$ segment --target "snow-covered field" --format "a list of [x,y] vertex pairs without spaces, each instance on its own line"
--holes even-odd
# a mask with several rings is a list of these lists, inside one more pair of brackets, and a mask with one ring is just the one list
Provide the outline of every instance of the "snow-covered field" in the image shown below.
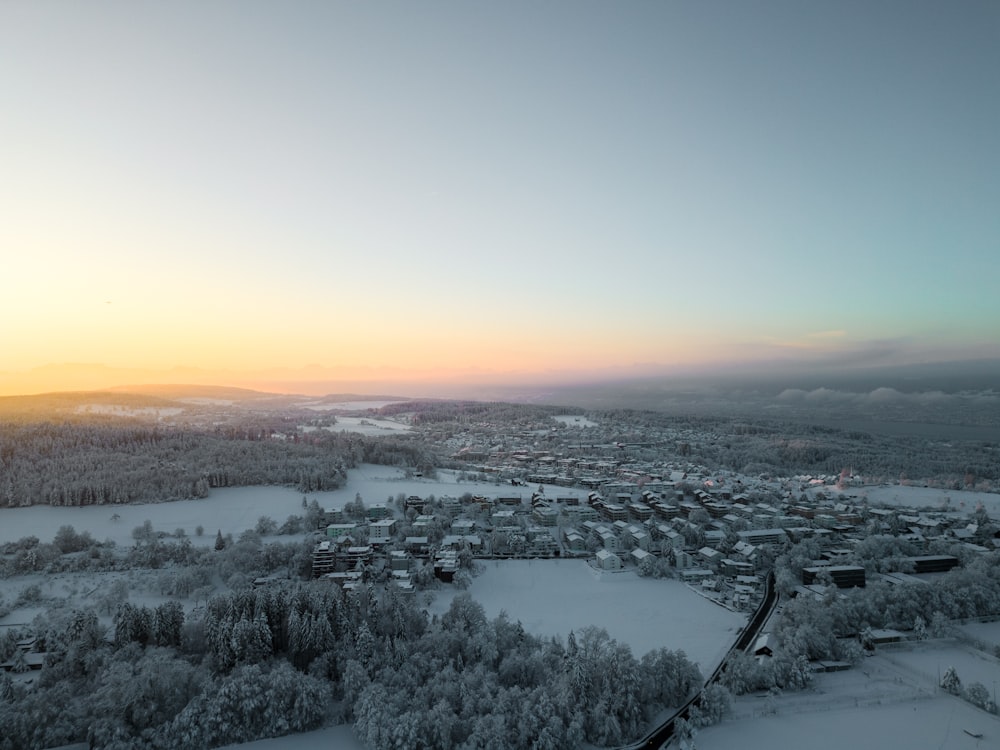
[[1000,621],[993,622],[971,622],[959,627],[959,629],[964,636],[982,644],[986,644],[988,648],[1000,648]]
[[220,750],[233,750],[237,748],[243,750],[364,750],[364,745],[354,736],[352,725],[340,725],[334,727],[276,738],[256,741],[248,743],[226,746]]
[[993,656],[952,641],[913,643],[901,648],[885,648],[879,651],[883,658],[901,669],[910,670],[925,681],[939,682],[940,676],[950,667],[954,667],[963,685],[967,686],[973,682],[979,682],[991,689],[994,683],[1000,683],[1000,660]]
[[[955,697],[939,695],[931,698],[916,698],[901,703],[830,709],[819,707],[809,712],[786,715],[782,708],[783,697],[777,700],[777,715],[728,721],[699,731],[695,741],[699,750],[807,748],[811,750],[884,750],[888,748],[905,748],[909,750],[953,750],[979,748],[997,748],[1000,744],[1000,720]],[[983,735],[980,740],[965,733],[966,729]]]
[[378,409],[391,404],[398,403],[398,401],[392,400],[359,400],[357,401],[348,401],[332,403],[330,402],[311,402],[300,404],[305,408],[317,411],[346,410],[353,410],[358,411],[372,409]]
[[[133,544],[132,530],[149,519],[156,531],[172,532],[181,527],[196,545],[213,544],[217,530],[235,535],[255,526],[259,516],[269,516],[280,524],[290,515],[301,515],[303,493],[284,487],[243,487],[212,490],[208,498],[139,505],[112,505],[77,507],[34,506],[22,508],[5,508],[0,511],[0,543],[14,541],[33,534],[44,542],[50,542],[62,525],[71,524],[77,532],[89,531],[98,541],[110,539],[121,545]],[[308,499],[316,498],[321,506],[331,503],[333,492],[308,494]],[[204,529],[204,536],[198,537],[195,532],[200,524]],[[119,519],[111,520],[116,513]]]
[[[335,505],[354,500],[355,493],[360,493],[366,504],[382,502],[401,493],[426,497],[432,494],[438,497],[447,496],[458,497],[465,493],[480,494],[488,496],[519,496],[527,505],[536,486],[513,486],[508,483],[498,482],[458,481],[459,472],[448,470],[438,470],[436,479],[424,478],[406,478],[403,470],[398,468],[371,464],[363,464],[356,469],[349,470],[346,486],[327,494],[333,495]],[[564,488],[551,488],[546,493],[552,496],[575,495],[581,498],[587,497],[584,490],[571,490]]]
[[[711,603],[678,581],[637,577],[632,571],[613,573],[596,571],[583,560],[478,561],[482,572],[475,577],[469,591],[474,599],[482,604],[490,619],[504,610],[512,620],[520,620],[528,632],[541,636],[559,635],[565,638],[571,630],[578,631],[589,624],[605,628],[612,637],[630,646],[635,656],[640,657],[654,648],[681,649],[708,674],[718,664],[746,621],[745,617]],[[429,610],[433,614],[444,614],[458,590],[451,588],[439,593]]]
[[[1000,681],[1000,672],[975,672],[976,653],[946,639],[883,649],[847,672],[816,675],[812,686],[806,691],[785,693],[777,697],[745,696],[734,700],[733,717],[718,725],[700,730],[695,740],[699,750],[728,750],[732,748],[809,748],[813,750],[880,750],[891,747],[912,750],[983,748],[1000,748],[1000,719],[937,688],[937,662],[942,662],[942,670],[953,661],[963,682],[962,668],[979,675],[979,681],[991,689],[993,679]],[[981,740],[966,734],[965,730],[983,735]]]
[[[148,519],[156,530],[171,533],[181,527],[195,544],[213,544],[215,530],[236,535],[255,526],[259,516],[269,516],[280,524],[289,516],[302,514],[302,498],[315,499],[323,508],[340,508],[359,493],[366,504],[383,503],[399,494],[426,496],[459,496],[467,492],[475,494],[521,496],[527,503],[532,489],[488,482],[458,482],[457,472],[441,470],[437,479],[407,478],[401,468],[365,464],[348,472],[348,481],[338,490],[305,494],[291,488],[263,486],[213,489],[207,498],[148,504],[71,507],[36,506],[0,509],[0,544],[33,535],[45,542],[51,541],[61,525],[70,524],[78,532],[89,531],[99,542],[110,538],[119,544],[132,545],[132,530]],[[200,524],[206,535],[197,538],[195,531]]]
[[860,498],[867,498],[870,502],[889,506],[932,509],[942,511],[953,511],[969,514],[981,504],[991,516],[1000,518],[1000,494],[971,491],[942,489],[899,485],[865,487],[849,493]]
[[184,412],[184,408],[174,407],[132,407],[114,404],[85,404],[77,407],[75,411],[81,414],[97,414],[130,417],[155,417],[159,419],[176,416]]
[[[21,592],[33,586],[38,586],[38,600],[31,604],[18,606],[5,616],[0,618],[0,628],[30,625],[36,616],[42,614],[51,606],[76,607],[97,607],[99,618],[104,625],[110,627],[114,622],[106,610],[100,608],[100,600],[118,580],[124,581],[128,590],[128,601],[133,604],[154,607],[175,598],[161,594],[157,589],[157,579],[164,571],[134,570],[125,572],[65,572],[52,575],[44,574],[21,575],[0,580],[0,600],[14,602]],[[187,612],[195,605],[190,599],[181,602]]]
[[[383,436],[388,434],[408,431],[412,429],[410,425],[393,420],[354,416],[342,416],[338,415],[336,424],[322,428],[332,432],[354,432],[369,436]],[[305,426],[301,429],[308,432],[318,428]]]

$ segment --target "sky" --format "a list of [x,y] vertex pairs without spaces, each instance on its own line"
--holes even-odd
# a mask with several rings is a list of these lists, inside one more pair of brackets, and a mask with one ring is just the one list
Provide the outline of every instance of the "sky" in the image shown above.
[[659,2],[142,2],[6,0],[0,11],[0,393],[114,385],[113,379],[246,383],[278,372],[288,379],[576,377],[805,361],[824,366],[1000,358],[1000,5],[993,1]]

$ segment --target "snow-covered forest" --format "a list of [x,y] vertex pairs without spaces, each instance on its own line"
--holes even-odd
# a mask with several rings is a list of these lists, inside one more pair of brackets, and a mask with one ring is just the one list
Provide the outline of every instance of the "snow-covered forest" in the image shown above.
[[73,506],[151,502],[206,496],[211,487],[288,484],[303,492],[329,490],[341,486],[347,469],[363,462],[416,466],[432,466],[431,452],[418,441],[401,438],[371,438],[352,433],[321,431],[303,433],[294,425],[285,425],[285,432],[274,432],[267,423],[249,422],[244,425],[207,429],[161,425],[135,419],[61,422],[0,423],[0,507],[16,507],[37,504]]
[[[54,614],[39,635],[48,656],[36,684],[28,690],[4,673],[0,679],[0,748],[44,747],[86,738],[97,748],[210,747],[311,729],[332,718],[355,721],[357,734],[368,747],[521,747],[576,748],[584,741],[610,746],[634,736],[660,708],[678,705],[702,684],[700,672],[681,652],[660,648],[639,659],[600,629],[586,627],[566,639],[534,637],[504,615],[490,620],[467,594],[455,598],[445,615],[432,619],[391,587],[379,595],[365,586],[348,595],[327,584],[293,583],[256,589],[248,588],[209,597],[203,617],[185,621],[182,606],[173,600],[152,608],[123,601],[116,610],[113,640],[105,640],[95,612],[77,609]],[[11,630],[0,645],[4,659],[18,653]]]

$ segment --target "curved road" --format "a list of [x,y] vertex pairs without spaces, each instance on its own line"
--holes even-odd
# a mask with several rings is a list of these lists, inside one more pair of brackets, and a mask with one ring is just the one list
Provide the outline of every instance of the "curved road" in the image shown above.
[[[710,677],[705,681],[705,687],[717,681],[725,670],[728,657],[735,651],[740,650],[744,651],[754,643],[761,629],[770,616],[778,600],[773,570],[766,577],[764,598],[747,625]],[[668,719],[650,732],[640,740],[623,748],[623,750],[658,750],[673,736],[675,723],[678,718],[688,718],[690,707],[700,704],[701,690],[680,708]]]

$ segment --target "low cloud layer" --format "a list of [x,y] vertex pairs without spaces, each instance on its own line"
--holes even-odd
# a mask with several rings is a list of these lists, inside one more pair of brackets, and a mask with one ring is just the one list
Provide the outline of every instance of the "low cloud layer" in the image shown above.
[[777,396],[778,401],[791,404],[878,406],[887,405],[940,406],[950,402],[973,403],[997,403],[1000,399],[1000,394],[992,391],[966,392],[951,394],[936,390],[910,393],[905,393],[889,387],[881,387],[868,392],[855,392],[836,390],[822,387],[808,391],[801,389],[786,389]]

